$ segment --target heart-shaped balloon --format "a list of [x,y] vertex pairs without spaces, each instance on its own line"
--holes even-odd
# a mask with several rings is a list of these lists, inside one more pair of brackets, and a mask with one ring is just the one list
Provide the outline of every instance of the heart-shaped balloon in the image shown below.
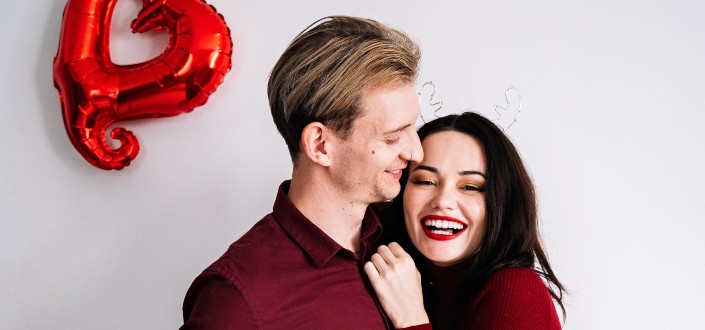
[[131,25],[134,33],[162,29],[170,32],[170,41],[165,51],[159,56],[146,62],[129,65],[116,65],[110,60],[109,41],[110,23],[116,0],[69,0],[64,10],[62,27],[57,55],[54,59],[54,83],[59,92],[62,107],[64,123],[70,140],[83,157],[92,164],[102,169],[121,169],[135,158],[139,150],[138,141],[132,133],[120,127],[114,128],[110,133],[111,138],[119,140],[121,145],[115,150],[107,143],[106,130],[116,122],[129,120],[172,116],[191,111],[196,107],[205,104],[208,98],[222,82],[231,67],[232,43],[229,30],[222,16],[211,6],[201,0],[143,0],[143,8]]

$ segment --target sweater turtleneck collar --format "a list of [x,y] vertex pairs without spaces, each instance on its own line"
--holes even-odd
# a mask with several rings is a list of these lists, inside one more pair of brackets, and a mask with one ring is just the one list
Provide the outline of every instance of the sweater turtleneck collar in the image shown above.
[[471,280],[468,277],[470,271],[473,266],[474,258],[469,258],[454,265],[446,266],[439,266],[426,259],[424,263],[425,273],[426,277],[425,282],[435,289],[443,291],[450,290],[459,289],[465,281]]

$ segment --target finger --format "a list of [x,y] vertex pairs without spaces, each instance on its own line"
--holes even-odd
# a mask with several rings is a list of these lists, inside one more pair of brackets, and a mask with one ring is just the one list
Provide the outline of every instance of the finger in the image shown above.
[[387,264],[391,265],[397,262],[397,258],[394,254],[390,249],[390,248],[385,245],[381,245],[378,249],[377,252],[384,260]]
[[410,255],[396,242],[391,242],[388,246],[389,250],[398,258],[402,258]]
[[389,267],[386,261],[377,253],[374,253],[370,259],[377,271],[380,275],[384,274],[385,272],[388,268]]
[[380,287],[382,280],[382,279],[377,269],[373,263],[369,261],[364,264],[363,268],[373,288],[377,291],[381,289]]
[[364,264],[363,268],[369,279],[373,282],[380,276],[378,271],[374,264],[370,261],[369,261]]
[[398,269],[415,270],[419,276],[417,268],[415,263],[412,257],[396,242],[391,242],[388,246],[389,251],[394,254],[396,258],[395,267],[398,267]]

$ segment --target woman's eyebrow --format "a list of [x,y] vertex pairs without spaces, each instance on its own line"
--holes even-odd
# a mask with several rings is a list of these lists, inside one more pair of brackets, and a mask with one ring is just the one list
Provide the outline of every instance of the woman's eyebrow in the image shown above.
[[418,165],[411,171],[414,172],[418,170],[425,170],[429,171],[433,173],[438,173],[438,169],[434,167],[423,165]]
[[[418,170],[425,170],[434,173],[439,173],[438,169],[434,167],[425,165],[418,165],[411,171],[414,172]],[[468,170],[466,171],[459,171],[458,174],[462,176],[469,175],[478,175],[484,177],[482,178],[486,178],[485,174],[479,171]]]
[[474,171],[468,170],[470,171],[461,171],[457,173],[462,176],[465,175],[479,175],[483,177],[484,178],[486,178],[486,175],[483,173],[478,171]]

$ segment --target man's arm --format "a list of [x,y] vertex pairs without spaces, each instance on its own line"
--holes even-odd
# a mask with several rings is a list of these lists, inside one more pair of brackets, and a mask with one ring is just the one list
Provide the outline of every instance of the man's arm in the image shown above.
[[179,329],[184,330],[209,329],[259,329],[260,327],[250,306],[238,288],[219,276],[202,274],[194,282],[186,295],[183,308],[185,324]]

